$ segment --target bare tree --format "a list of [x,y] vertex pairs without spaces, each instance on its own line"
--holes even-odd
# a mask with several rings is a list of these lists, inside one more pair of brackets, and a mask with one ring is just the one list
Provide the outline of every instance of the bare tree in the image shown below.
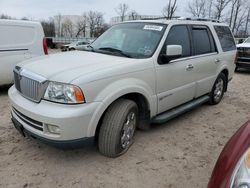
[[231,0],[215,0],[214,5],[215,9],[215,13],[214,18],[218,20],[220,20],[222,18],[222,14],[224,10]]
[[162,12],[164,17],[166,17],[168,19],[172,19],[172,16],[173,18],[175,11],[176,13],[177,5],[177,0],[168,0],[167,6],[163,8]]
[[213,4],[213,0],[207,0],[207,1],[206,5],[207,13],[208,18],[212,18],[212,12]]
[[70,19],[66,18],[63,22],[61,28],[62,26],[62,35],[65,37],[73,37],[74,32],[73,27],[73,23]]
[[56,29],[56,32],[55,30],[57,37],[61,37],[62,35],[62,31],[61,27],[62,23],[62,16],[60,13],[54,17],[54,21]]
[[233,16],[235,9],[235,4],[236,4],[238,0],[231,0],[231,9],[230,13],[229,26],[231,27],[232,26]]
[[100,34],[100,30],[102,29],[104,22],[103,13],[95,11],[89,11],[88,14],[88,22],[90,30],[90,37],[96,37]]
[[250,5],[248,8],[248,11],[246,19],[245,27],[244,31],[244,35],[247,36],[248,32],[248,25],[250,21]]
[[244,22],[246,21],[245,17],[246,19],[246,10],[248,9],[246,9],[243,11],[242,12],[240,16],[237,21],[238,22],[235,21],[236,24],[235,25],[233,33],[237,34],[235,35],[239,34],[240,29],[242,28],[243,29]]
[[84,12],[80,19],[76,22],[76,37],[77,37],[82,33],[85,38],[86,34],[86,30],[88,19],[86,12],[85,14]]
[[237,24],[238,24],[237,28],[239,28],[238,26],[242,24],[241,22],[243,21],[242,19],[244,18],[245,10],[241,17],[238,21],[240,22],[238,23],[236,23],[237,21],[238,16],[240,11],[241,11],[242,1],[243,0],[237,0],[236,3],[235,12],[234,19],[232,25],[232,31],[233,33],[235,29]]
[[129,8],[128,4],[122,3],[121,4],[120,3],[116,9],[115,7],[115,10],[120,17],[121,18],[121,22],[123,22],[124,21],[126,16],[129,9]]
[[48,20],[42,20],[41,23],[42,26],[46,37],[54,37],[55,35],[55,29],[54,20],[55,19],[51,18]]
[[136,20],[140,19],[140,15],[134,10],[132,10],[129,14],[129,20]]
[[0,19],[14,19],[12,17],[4,14],[1,14],[0,17]]
[[193,1],[188,3],[188,9],[190,13],[191,13],[193,17],[199,17],[197,18],[203,17],[203,19],[206,15],[206,0],[193,0]]

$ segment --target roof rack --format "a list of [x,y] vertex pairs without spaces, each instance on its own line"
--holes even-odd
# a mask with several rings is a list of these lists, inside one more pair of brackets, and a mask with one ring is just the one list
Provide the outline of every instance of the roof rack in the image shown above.
[[176,19],[181,20],[185,20],[200,21],[208,21],[217,23],[221,23],[219,20],[206,18],[192,18],[186,17],[188,18],[184,17],[180,17]]
[[172,17],[171,19],[167,17],[156,17],[154,18],[141,18],[141,20],[172,20],[180,18],[181,17]]
[[175,16],[177,17],[172,17],[171,19],[167,17],[163,17],[147,18],[141,18],[141,20],[183,20],[198,21],[208,21],[217,23],[221,23],[219,20],[206,18],[195,18],[185,17],[181,17]]

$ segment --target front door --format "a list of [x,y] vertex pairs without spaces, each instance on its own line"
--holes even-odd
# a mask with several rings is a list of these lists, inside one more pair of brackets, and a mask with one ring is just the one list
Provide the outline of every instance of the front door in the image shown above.
[[193,99],[195,95],[196,85],[195,80],[193,77],[193,66],[192,61],[193,60],[189,59],[192,53],[191,49],[190,36],[188,28],[186,25],[176,25],[172,26],[168,34],[167,38],[160,55],[158,61],[165,61],[160,58],[162,54],[166,53],[166,45],[182,45],[182,55],[180,58],[173,60],[169,62],[162,62],[156,66],[157,90],[158,104],[158,113],[160,113],[189,101]]

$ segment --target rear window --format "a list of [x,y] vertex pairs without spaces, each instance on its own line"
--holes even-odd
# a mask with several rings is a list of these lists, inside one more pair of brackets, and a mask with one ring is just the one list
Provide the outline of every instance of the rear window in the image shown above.
[[220,43],[224,52],[225,51],[235,50],[236,48],[234,39],[230,30],[229,27],[225,26],[214,26],[216,32],[218,36]]

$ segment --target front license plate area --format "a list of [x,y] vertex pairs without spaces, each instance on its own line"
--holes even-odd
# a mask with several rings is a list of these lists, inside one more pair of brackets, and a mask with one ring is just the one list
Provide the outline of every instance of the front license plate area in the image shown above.
[[21,122],[20,124],[16,119],[12,117],[12,121],[15,127],[22,136],[25,137],[24,129],[22,125],[21,126]]

